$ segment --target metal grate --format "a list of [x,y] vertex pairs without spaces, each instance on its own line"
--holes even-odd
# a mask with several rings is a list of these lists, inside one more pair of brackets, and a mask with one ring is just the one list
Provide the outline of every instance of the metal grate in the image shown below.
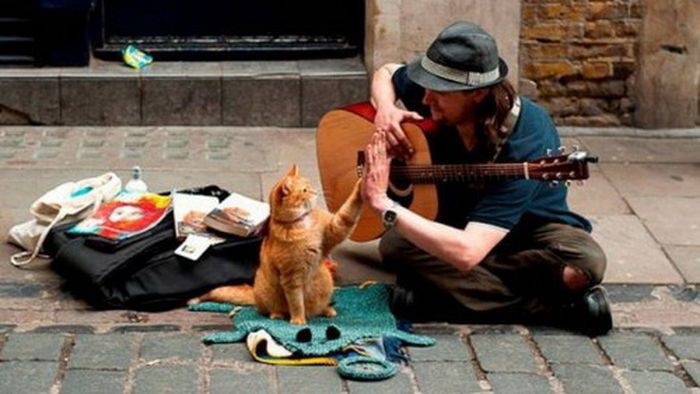
[[0,8],[0,66],[5,65],[32,65],[36,63],[36,48],[32,2],[19,0],[2,0],[3,4]]

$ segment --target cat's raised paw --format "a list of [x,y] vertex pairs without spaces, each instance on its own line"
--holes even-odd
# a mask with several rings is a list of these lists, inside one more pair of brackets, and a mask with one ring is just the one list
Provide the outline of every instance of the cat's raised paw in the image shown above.
[[333,317],[337,316],[337,314],[336,310],[332,307],[328,306],[330,307],[325,308],[322,313],[324,317]]
[[305,317],[292,317],[290,320],[291,325],[292,324],[299,325],[304,325],[307,323]]

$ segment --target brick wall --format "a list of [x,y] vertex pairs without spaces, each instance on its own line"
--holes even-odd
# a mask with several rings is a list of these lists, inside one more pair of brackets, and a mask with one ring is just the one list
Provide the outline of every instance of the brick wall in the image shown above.
[[537,83],[537,100],[549,110],[557,124],[566,125],[607,126],[631,125],[633,108],[631,100],[637,56],[638,38],[641,26],[642,8],[640,0],[614,0],[600,1],[578,0],[523,0],[522,5],[522,22],[520,48],[521,78],[529,79]]

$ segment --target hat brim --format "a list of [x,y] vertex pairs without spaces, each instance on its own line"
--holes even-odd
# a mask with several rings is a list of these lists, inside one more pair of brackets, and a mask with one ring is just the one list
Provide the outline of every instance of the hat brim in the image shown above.
[[424,55],[414,60],[407,65],[407,74],[408,78],[417,84],[427,89],[440,92],[457,91],[474,90],[492,86],[501,82],[507,76],[508,70],[508,66],[502,58],[499,58],[499,76],[496,80],[480,85],[470,85],[443,78],[433,74],[423,68],[420,61]]

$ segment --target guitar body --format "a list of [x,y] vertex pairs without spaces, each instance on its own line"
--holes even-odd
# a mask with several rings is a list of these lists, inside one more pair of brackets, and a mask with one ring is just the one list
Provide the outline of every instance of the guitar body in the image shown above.
[[[363,102],[339,109],[332,110],[325,114],[320,121],[316,135],[318,164],[324,196],[329,210],[335,212],[350,194],[358,178],[358,151],[363,151],[369,142],[375,130],[373,122],[375,111],[369,102]],[[435,184],[413,184],[406,195],[396,196],[390,195],[412,211],[432,220],[437,216],[437,190]],[[427,165],[431,163],[430,150],[423,131],[430,128],[430,122],[422,122],[409,122],[402,124],[403,129],[415,149],[415,153],[405,165]],[[385,231],[380,216],[365,204],[358,224],[350,239],[359,242],[369,241],[380,237]]]
[[[573,180],[581,181],[589,177],[588,162],[597,162],[598,158],[578,149],[564,155],[564,148],[557,149],[562,153],[553,157],[549,151],[547,156],[524,162],[467,164],[431,164],[430,150],[424,133],[435,130],[435,124],[430,120],[403,123],[402,128],[416,151],[407,163],[392,161],[390,174],[389,197],[416,213],[430,220],[435,219],[438,211],[438,199],[436,183],[455,182],[465,183],[487,180],[525,179],[550,183],[552,187],[566,185]],[[336,212],[350,194],[363,168],[357,152],[363,152],[375,130],[373,122],[375,111],[369,102],[362,102],[328,112],[321,120],[317,132],[317,157],[323,190],[328,208]],[[372,240],[381,236],[385,230],[380,217],[365,204],[357,227],[350,239],[360,242]]]

